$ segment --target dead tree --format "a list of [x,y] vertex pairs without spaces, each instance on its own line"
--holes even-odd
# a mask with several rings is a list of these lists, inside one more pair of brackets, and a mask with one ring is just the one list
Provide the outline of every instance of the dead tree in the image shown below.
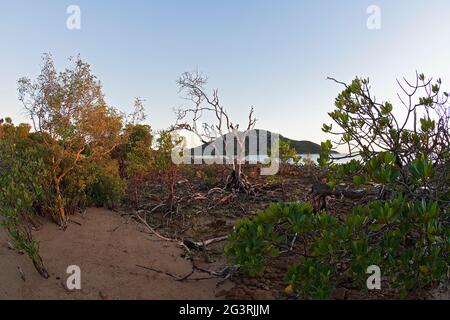
[[[219,98],[218,90],[214,89],[211,96],[206,93],[205,86],[207,83],[207,78],[198,72],[186,72],[181,75],[177,82],[179,87],[179,92],[184,94],[183,98],[189,102],[189,106],[179,108],[176,112],[177,116],[177,123],[175,128],[179,130],[186,130],[193,133],[199,138],[203,145],[212,146],[216,155],[225,156],[226,164],[230,165],[232,169],[225,183],[225,188],[237,191],[254,192],[252,185],[248,181],[246,176],[242,171],[242,165],[245,161],[245,143],[248,132],[254,129],[256,121],[253,114],[255,109],[251,106],[248,116],[248,122],[244,131],[239,131],[240,125],[232,122],[228,113],[225,109]],[[233,150],[231,157],[220,152],[221,149],[230,150],[230,144]],[[235,142],[237,147],[237,153],[234,152],[234,146]]]

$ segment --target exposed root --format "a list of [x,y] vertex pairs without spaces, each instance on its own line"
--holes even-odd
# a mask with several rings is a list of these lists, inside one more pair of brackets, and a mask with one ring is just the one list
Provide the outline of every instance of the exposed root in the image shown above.
[[237,171],[233,170],[228,176],[225,182],[225,187],[224,189],[232,190],[234,192],[240,192],[242,191],[249,195],[251,195],[255,196],[256,194],[254,187],[248,180],[247,176],[241,172],[242,173],[237,173]]

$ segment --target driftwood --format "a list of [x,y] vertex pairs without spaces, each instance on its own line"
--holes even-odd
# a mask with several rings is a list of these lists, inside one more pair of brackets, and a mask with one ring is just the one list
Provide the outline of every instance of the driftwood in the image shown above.
[[228,236],[221,236],[223,237],[219,237],[211,239],[204,241],[194,241],[190,239],[186,239],[182,242],[189,248],[195,250],[203,250],[209,245],[213,243],[224,241],[228,239]]

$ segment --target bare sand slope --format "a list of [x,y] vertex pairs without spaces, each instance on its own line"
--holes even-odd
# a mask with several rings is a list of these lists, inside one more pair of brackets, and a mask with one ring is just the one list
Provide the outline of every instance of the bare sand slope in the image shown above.
[[[67,231],[62,231],[48,221],[35,235],[40,242],[41,255],[48,270],[51,275],[50,279],[45,280],[36,272],[29,258],[8,248],[6,232],[0,228],[0,299],[216,299],[215,293],[231,286],[229,282],[217,287],[218,279],[178,282],[168,276],[143,269],[135,266],[140,265],[151,267],[175,274],[184,275],[191,270],[190,262],[181,257],[182,251],[175,243],[162,242],[144,232],[143,228],[133,221],[128,222],[116,213],[101,209],[89,209],[85,215],[73,217],[83,225],[71,223]],[[81,269],[81,291],[68,291],[65,287],[67,277],[66,270],[69,265],[78,265]],[[25,282],[21,276],[19,266],[25,277]]]

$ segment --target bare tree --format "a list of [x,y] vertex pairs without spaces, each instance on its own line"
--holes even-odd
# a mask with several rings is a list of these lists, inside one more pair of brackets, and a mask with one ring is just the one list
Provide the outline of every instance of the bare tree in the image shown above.
[[[239,131],[240,125],[232,122],[228,113],[220,100],[218,90],[213,90],[212,95],[207,95],[205,87],[207,83],[207,78],[198,72],[186,72],[181,75],[177,82],[179,88],[179,92],[184,94],[184,99],[189,102],[190,106],[180,108],[176,111],[177,117],[176,129],[183,129],[193,133],[200,138],[201,142],[212,146],[217,153],[222,154],[219,150],[224,145],[225,150],[229,151],[230,144],[233,150],[231,156],[227,155],[227,163],[231,165],[232,170],[227,179],[224,187],[247,192],[253,192],[253,188],[245,175],[242,171],[242,165],[245,161],[245,149],[246,133],[255,128],[256,121],[254,114],[254,108],[251,107],[248,114],[248,121],[244,131]],[[237,143],[237,153],[234,152],[234,143]],[[220,142],[219,146],[216,142]]]

